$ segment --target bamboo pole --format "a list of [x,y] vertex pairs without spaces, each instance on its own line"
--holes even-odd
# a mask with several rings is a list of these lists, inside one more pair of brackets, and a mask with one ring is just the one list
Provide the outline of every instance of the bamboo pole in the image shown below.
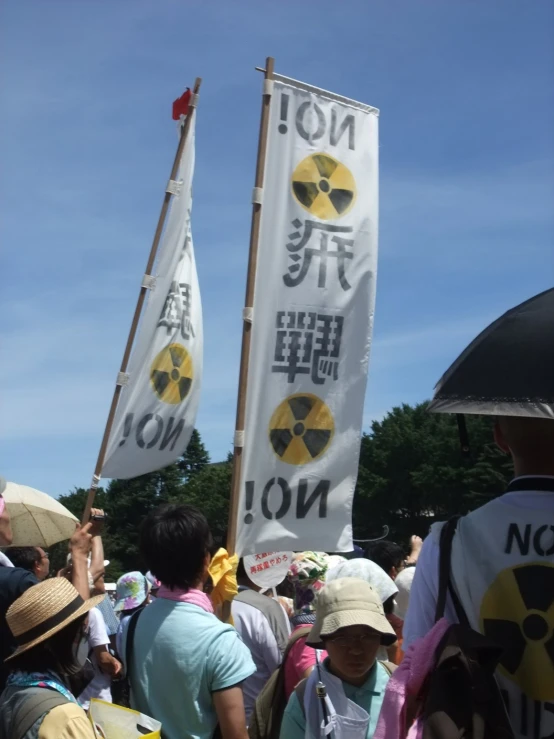
[[[241,356],[235,430],[244,432],[247,388],[252,327],[252,322],[244,320],[243,326]],[[229,554],[234,554],[236,546],[237,522],[242,463],[242,455],[243,447],[234,445],[234,449],[227,547]],[[245,302],[245,308],[253,307],[262,205],[258,203],[253,203],[252,210],[251,228]],[[260,124],[255,179],[255,188],[263,187],[266,159],[266,155],[271,97],[264,88]],[[265,80],[273,80],[274,62],[273,57],[267,57],[264,73]]]
[[[116,384],[113,395],[103,436],[82,520],[83,525],[88,522],[104,462],[108,444],[122,387],[120,384]],[[120,373],[126,373],[134,341],[148,288],[141,286],[121,364]],[[150,275],[153,268],[172,195],[166,191],[148,259],[144,275]],[[170,175],[170,179],[174,180],[177,174],[182,153],[187,140],[192,118],[190,112],[186,119],[182,131]],[[193,94],[197,95],[201,85],[202,79],[198,77],[195,81]]]

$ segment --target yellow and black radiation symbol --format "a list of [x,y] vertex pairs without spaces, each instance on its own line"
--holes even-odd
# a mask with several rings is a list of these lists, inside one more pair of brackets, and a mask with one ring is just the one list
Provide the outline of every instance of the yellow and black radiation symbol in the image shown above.
[[482,633],[504,649],[499,668],[502,673],[518,685],[522,692],[530,698],[539,701],[546,701],[554,698],[554,564],[532,563],[503,570],[494,581],[483,598],[480,615]]
[[190,355],[183,345],[176,343],[172,343],[159,352],[151,366],[150,379],[153,390],[160,400],[166,403],[175,405],[181,403],[189,393],[193,377],[193,367]]
[[354,204],[356,197],[356,188],[355,181],[350,171],[346,166],[327,154],[318,153],[309,156],[299,163],[292,176],[292,191],[295,198],[303,208],[313,215],[324,221],[338,218],[346,214]]
[[334,423],[332,415],[328,407],[321,399],[314,395],[301,393],[289,396],[277,408],[272,415],[269,428],[269,434],[270,442],[275,453],[282,462],[294,465],[303,465],[320,457],[325,453],[331,442],[334,432]]

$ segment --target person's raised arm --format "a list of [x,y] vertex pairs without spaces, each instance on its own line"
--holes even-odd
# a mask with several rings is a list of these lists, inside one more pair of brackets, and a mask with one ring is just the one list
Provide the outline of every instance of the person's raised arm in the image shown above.
[[100,509],[91,509],[91,521],[92,525],[91,532],[92,539],[91,548],[91,554],[90,573],[96,589],[101,592],[105,592],[103,579],[104,573],[104,551],[102,538],[102,534],[104,523],[104,512]]
[[248,739],[248,730],[247,732],[242,688],[239,684],[229,688],[215,692],[212,695],[214,706],[216,711],[221,732],[222,739]]
[[90,550],[92,538],[90,532],[93,524],[89,523],[84,526],[77,524],[76,530],[69,543],[72,561],[72,583],[84,600],[90,599],[90,590],[88,576],[88,555]]
[[423,541],[422,538],[416,535],[413,535],[410,540],[410,553],[405,561],[407,565],[416,565],[423,545]]

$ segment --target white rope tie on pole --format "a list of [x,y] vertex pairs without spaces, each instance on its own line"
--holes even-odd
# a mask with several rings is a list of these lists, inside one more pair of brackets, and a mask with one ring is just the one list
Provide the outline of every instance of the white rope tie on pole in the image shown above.
[[255,204],[262,205],[263,197],[263,188],[259,187],[254,187],[252,193],[252,203]]
[[243,430],[235,430],[234,435],[234,447],[240,448],[244,447],[245,431]]
[[244,322],[251,323],[253,322],[253,307],[244,307],[242,313],[242,317]]
[[116,383],[116,385],[121,386],[125,386],[128,384],[130,377],[129,373],[119,371],[117,376]]
[[152,290],[155,288],[157,279],[156,276],[152,275],[145,274],[141,283],[141,287]]
[[93,475],[91,483],[91,488],[93,489],[97,489],[100,481],[100,476],[96,475]]
[[190,108],[196,108],[198,104],[198,102],[199,94],[192,93],[189,101],[188,106]]
[[166,193],[169,193],[173,195],[177,195],[180,193],[183,182],[182,180],[177,181],[170,179],[168,182],[166,189]]
[[266,96],[271,96],[273,93],[274,81],[271,79],[264,79],[263,88],[263,95]]

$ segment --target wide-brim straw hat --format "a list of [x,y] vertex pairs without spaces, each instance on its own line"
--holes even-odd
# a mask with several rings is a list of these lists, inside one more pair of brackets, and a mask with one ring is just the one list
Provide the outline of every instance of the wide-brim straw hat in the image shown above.
[[8,657],[7,661],[45,641],[74,621],[87,613],[102,601],[105,595],[96,596],[85,601],[71,583],[64,578],[52,578],[44,581],[26,590],[9,608],[6,615],[6,621],[18,645],[16,651]]
[[374,588],[362,579],[347,577],[328,583],[319,594],[316,605],[316,621],[306,640],[308,645],[319,649],[323,648],[322,638],[330,636],[342,628],[353,626],[367,626],[378,632],[381,637],[381,645],[390,646],[396,642],[397,637],[393,628],[385,616],[382,604],[378,594]]

